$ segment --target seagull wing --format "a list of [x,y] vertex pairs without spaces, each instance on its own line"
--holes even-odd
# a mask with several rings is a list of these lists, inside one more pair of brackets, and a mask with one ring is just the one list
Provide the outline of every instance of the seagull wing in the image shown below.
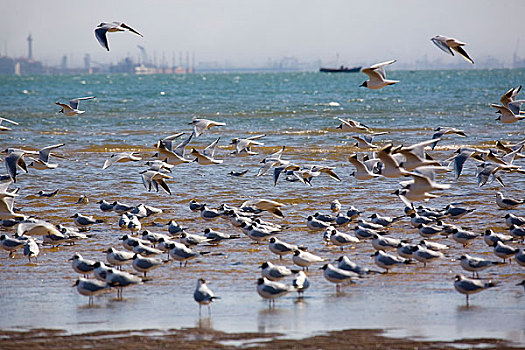
[[93,99],[96,97],[94,96],[89,96],[87,97],[82,97],[73,99],[69,101],[70,106],[74,109],[78,109],[79,103],[82,100],[86,100]]
[[211,158],[214,158],[214,156],[217,144],[220,139],[220,137],[213,142],[209,145],[203,150],[202,154]]
[[190,134],[188,138],[184,141],[175,147],[174,151],[173,152],[183,158],[184,158],[185,148],[189,143],[191,140],[193,136],[193,132],[192,134]]
[[46,163],[49,161],[49,157],[51,150],[61,147],[65,145],[64,143],[60,143],[62,144],[51,145],[53,146],[48,146],[39,150],[39,159],[44,162]]
[[65,111],[70,112],[68,111],[73,111],[73,108],[70,106],[69,105],[57,102],[55,102],[55,104],[61,106]]
[[446,38],[439,36],[435,37],[430,40],[439,48],[443,51],[453,56],[454,56],[454,53],[453,52],[447,44],[446,42]]
[[474,64],[474,62],[469,56],[466,51],[462,48],[462,45],[458,46],[451,47],[465,59],[471,63]]
[[124,28],[142,37],[144,36],[129,26],[124,23],[120,23],[120,27]]
[[108,42],[106,35],[107,31],[108,31],[109,27],[105,26],[103,26],[95,29],[95,36],[98,41],[102,47],[106,48],[107,51],[109,51],[109,47]]

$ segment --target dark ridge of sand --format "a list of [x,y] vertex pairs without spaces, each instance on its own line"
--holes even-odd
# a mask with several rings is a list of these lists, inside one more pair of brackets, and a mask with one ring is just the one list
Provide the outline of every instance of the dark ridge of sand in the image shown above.
[[158,330],[97,332],[73,335],[67,335],[64,331],[45,329],[35,329],[27,331],[3,331],[0,336],[0,349],[6,350],[71,349],[106,349],[111,350],[120,349],[124,350],[165,349],[305,349],[400,349],[469,349],[473,348],[492,349],[515,349],[512,344],[504,340],[494,339],[468,339],[449,342],[431,341],[391,338],[384,336],[382,330],[347,330],[331,332],[298,340],[288,339],[280,339],[281,334],[257,333],[225,333],[205,328],[189,328],[187,329],[173,329],[165,331]]

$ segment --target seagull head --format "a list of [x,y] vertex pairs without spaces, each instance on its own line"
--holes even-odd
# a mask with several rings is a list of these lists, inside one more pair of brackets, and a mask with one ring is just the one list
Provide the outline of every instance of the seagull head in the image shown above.
[[359,86],[362,87],[367,87],[368,86],[367,81],[365,81]]

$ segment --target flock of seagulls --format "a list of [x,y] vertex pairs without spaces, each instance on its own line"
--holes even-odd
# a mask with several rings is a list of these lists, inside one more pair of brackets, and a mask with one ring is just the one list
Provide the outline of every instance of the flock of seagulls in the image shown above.
[[[525,254],[522,247],[525,236],[525,218],[506,212],[503,219],[508,227],[506,234],[486,229],[484,233],[461,225],[459,220],[476,210],[453,202],[443,208],[427,207],[427,202],[439,197],[453,186],[442,182],[450,172],[454,181],[460,177],[467,161],[477,162],[476,180],[479,187],[493,183],[504,186],[502,176],[507,173],[523,174],[525,170],[516,161],[525,157],[522,151],[525,140],[515,144],[497,140],[494,150],[459,147],[449,158],[440,160],[432,152],[445,137],[453,136],[468,137],[466,132],[452,127],[438,127],[425,141],[415,144],[374,143],[374,138],[385,135],[358,121],[339,118],[341,132],[355,132],[356,152],[348,155],[348,161],[355,170],[350,174],[356,181],[377,184],[385,179],[402,179],[393,194],[397,197],[404,214],[392,217],[373,212],[365,219],[362,211],[352,206],[346,211],[338,199],[330,203],[330,213],[317,212],[305,216],[305,223],[292,223],[305,230],[320,233],[319,238],[331,250],[342,254],[335,259],[327,255],[310,251],[303,242],[287,242],[286,233],[290,226],[274,222],[284,218],[287,206],[279,201],[263,198],[248,199],[239,205],[224,203],[214,208],[192,199],[188,208],[208,224],[220,219],[232,225],[228,233],[207,227],[202,235],[191,233],[172,219],[165,227],[165,234],[143,230],[142,220],[161,213],[162,209],[142,204],[137,206],[101,199],[97,202],[102,213],[117,213],[119,227],[126,232],[114,245],[105,249],[105,261],[85,258],[77,252],[70,257],[72,268],[79,276],[74,285],[79,293],[88,297],[91,305],[94,296],[117,290],[117,299],[122,300],[123,288],[147,284],[155,270],[175,260],[181,269],[192,260],[221,254],[221,244],[240,239],[251,240],[254,244],[263,245],[282,262],[289,257],[294,269],[268,260],[260,264],[261,276],[254,278],[257,293],[274,307],[276,299],[294,291],[300,299],[311,286],[311,274],[320,269],[326,281],[335,284],[337,294],[345,284],[353,284],[396,269],[409,269],[416,265],[426,267],[436,261],[447,261],[472,274],[471,278],[458,273],[453,283],[455,289],[466,296],[467,306],[470,295],[497,286],[499,282],[480,279],[480,272],[495,266],[503,267],[513,260],[525,268]],[[62,143],[35,150],[8,148],[4,151],[6,174],[0,174],[0,219],[5,230],[15,229],[15,235],[1,234],[0,245],[12,257],[19,248],[29,260],[37,260],[41,245],[79,244],[90,237],[90,228],[94,225],[108,225],[104,221],[78,212],[70,218],[76,227],[68,227],[25,215],[13,205],[20,188],[10,189],[22,172],[27,173],[30,169],[54,171],[59,165],[50,161],[51,157],[64,158],[57,151],[66,145]],[[110,153],[101,167],[103,171],[121,163],[132,162],[148,168],[137,172],[147,192],[161,190],[170,195],[169,183],[176,175],[171,175],[174,167],[194,162],[204,166],[213,166],[225,162],[217,154],[220,136],[200,151],[193,142],[212,128],[226,126],[223,122],[197,118],[191,121],[192,131],[173,134],[158,140],[154,145],[156,152],[154,159],[144,159],[140,152]],[[334,167],[321,164],[297,164],[287,159],[285,146],[280,146],[277,151],[264,157],[254,179],[261,177],[273,170],[273,186],[296,182],[312,187],[314,177],[325,176],[336,182],[342,182]],[[516,100],[522,86],[508,90],[501,98],[502,105],[492,105],[501,114],[498,119],[505,123],[513,123],[525,118],[520,110],[523,100]],[[361,85],[370,89],[380,89],[398,82],[386,79],[385,67],[396,62],[391,60],[361,70],[370,78]],[[234,150],[230,156],[251,157],[259,154],[253,150],[262,145],[265,134],[231,139]],[[107,32],[128,31],[143,36],[123,22],[100,23],[94,33],[100,44],[109,51]],[[441,35],[431,39],[440,49],[452,55],[456,52],[470,62],[474,63],[464,49],[465,43]],[[193,296],[199,307],[208,306],[217,299],[203,278],[199,278]],[[371,255],[378,270],[356,264],[349,253],[364,246],[374,251]],[[496,191],[494,204],[505,211],[516,209],[525,203],[525,199],[508,197]],[[67,117],[85,113],[78,109],[80,101],[91,100],[94,96],[71,99],[68,104],[56,102]],[[483,240],[499,262],[472,254],[468,248],[476,240]],[[445,240],[450,238],[463,253],[454,258],[449,252],[453,248]],[[410,226],[410,235],[393,237],[402,224]],[[57,194],[58,189],[50,192],[40,191],[38,195],[50,198]],[[245,176],[248,170],[229,172],[232,177]],[[2,117],[0,122],[18,123]],[[79,199],[79,203],[87,202],[87,197]],[[273,220],[263,219],[264,215],[270,216]]]

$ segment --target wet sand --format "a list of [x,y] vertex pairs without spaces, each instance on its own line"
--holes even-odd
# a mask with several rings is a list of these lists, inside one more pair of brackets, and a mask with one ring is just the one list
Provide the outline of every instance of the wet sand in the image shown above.
[[205,328],[178,329],[164,331],[156,330],[109,332],[97,332],[73,335],[67,335],[64,331],[44,329],[37,329],[21,332],[12,331],[4,332],[0,339],[0,348],[5,350],[14,349],[18,350],[29,349],[121,349],[125,350],[138,349],[158,349],[169,348],[192,349],[342,349],[346,348],[359,349],[468,349],[472,348],[495,349],[517,349],[511,343],[498,339],[478,339],[458,340],[453,342],[423,341],[401,338],[385,337],[382,330],[350,330],[336,331],[300,339],[286,339],[285,335],[273,333],[225,333]]

